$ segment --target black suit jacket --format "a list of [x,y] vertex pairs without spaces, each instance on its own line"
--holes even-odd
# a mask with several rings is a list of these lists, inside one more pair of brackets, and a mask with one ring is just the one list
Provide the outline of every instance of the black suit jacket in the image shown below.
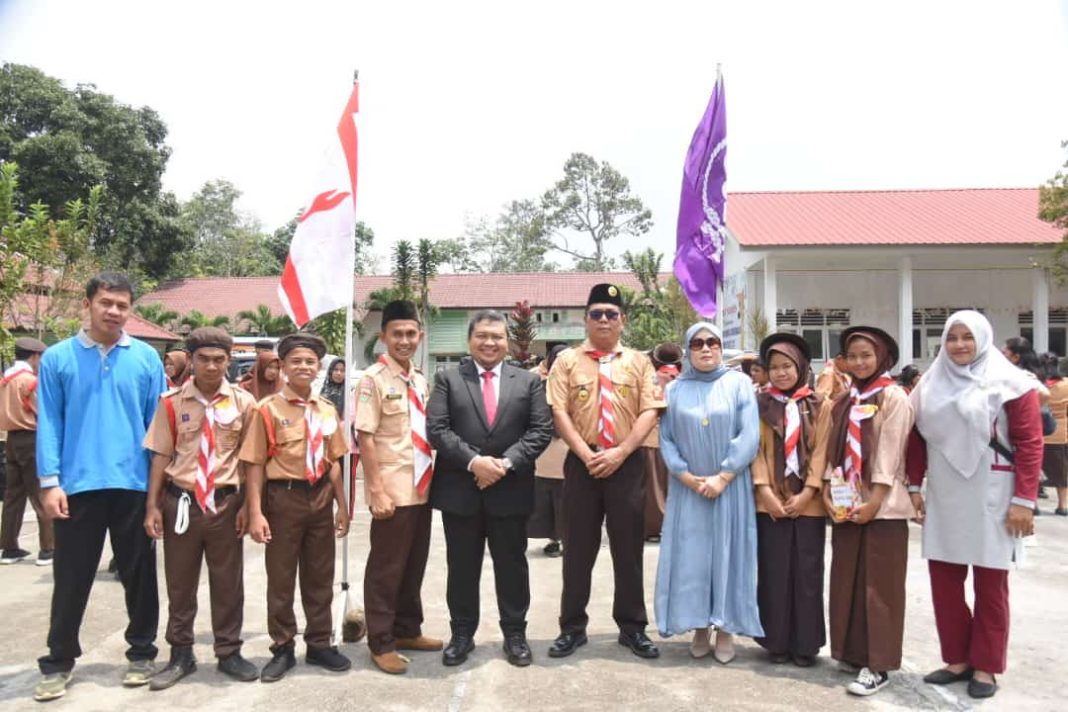
[[[537,375],[507,364],[503,364],[495,420],[492,427],[488,426],[482,395],[482,385],[475,362],[469,361],[457,367],[437,372],[427,411],[427,431],[431,446],[438,451],[429,501],[434,508],[457,515],[473,515],[481,509],[494,516],[530,515],[534,507],[534,462],[550,442],[553,425],[542,382]],[[514,467],[501,480],[484,490],[479,489],[467,467],[473,457],[483,455],[510,459]]]

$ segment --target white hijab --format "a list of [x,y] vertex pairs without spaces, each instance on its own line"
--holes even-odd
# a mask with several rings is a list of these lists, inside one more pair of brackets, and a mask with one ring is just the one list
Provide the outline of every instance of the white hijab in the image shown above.
[[[992,426],[1003,405],[1038,387],[1038,382],[1013,364],[993,344],[992,326],[982,314],[971,310],[954,312],[947,320],[941,338],[941,348],[931,368],[924,374],[911,396],[917,427],[929,446],[938,451],[965,479],[974,475],[988,447]],[[950,359],[946,346],[949,330],[956,324],[962,324],[973,334],[976,344],[976,357],[969,365],[957,365]]]

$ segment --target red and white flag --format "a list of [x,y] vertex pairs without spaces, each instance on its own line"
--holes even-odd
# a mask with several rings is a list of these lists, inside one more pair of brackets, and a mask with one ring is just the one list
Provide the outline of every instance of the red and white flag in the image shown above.
[[353,298],[353,282],[355,267],[355,198],[357,182],[357,140],[356,117],[358,109],[358,83],[354,85],[337,127],[337,136],[326,151],[324,165],[313,196],[299,218],[279,287],[279,297],[287,313],[297,326],[301,327],[318,315],[346,307]]

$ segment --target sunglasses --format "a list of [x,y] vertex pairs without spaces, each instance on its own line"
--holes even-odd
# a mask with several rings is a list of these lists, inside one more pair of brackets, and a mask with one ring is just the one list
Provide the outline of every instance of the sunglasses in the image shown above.
[[605,318],[609,321],[615,321],[619,319],[621,315],[621,311],[611,310],[604,310],[597,309],[588,311],[588,317],[592,320],[599,321]]
[[702,351],[706,346],[710,349],[718,348],[722,344],[714,337],[709,337],[704,339],[698,338],[694,338],[689,342],[689,346],[692,351]]

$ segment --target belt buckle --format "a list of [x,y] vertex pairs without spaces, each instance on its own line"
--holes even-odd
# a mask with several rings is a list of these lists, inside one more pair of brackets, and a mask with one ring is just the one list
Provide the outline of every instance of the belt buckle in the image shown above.
[[293,480],[288,478],[287,478],[286,482],[286,486],[287,490],[291,491],[293,488]]

